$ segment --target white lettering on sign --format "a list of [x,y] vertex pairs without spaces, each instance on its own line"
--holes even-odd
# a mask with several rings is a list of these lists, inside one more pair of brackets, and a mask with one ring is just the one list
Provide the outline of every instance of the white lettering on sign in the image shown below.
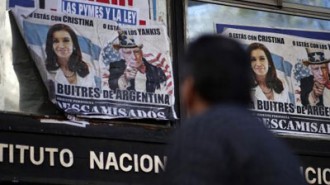
[[164,171],[167,158],[165,155],[162,159],[157,155],[153,155],[143,154],[143,155],[124,153],[117,155],[113,152],[108,152],[105,157],[104,152],[100,152],[96,153],[95,151],[90,151],[90,169],[109,170],[114,169],[112,170],[119,171],[130,172],[132,171],[137,172],[141,171],[147,173],[160,173],[160,171]]
[[[60,162],[63,166],[67,168],[72,166],[74,162],[74,160],[73,153],[68,149],[64,149],[60,151]],[[67,160],[65,160],[65,156],[68,156]]]
[[301,169],[305,177],[307,183],[310,184],[323,184],[330,185],[330,168],[319,168],[321,167],[316,168],[310,167],[306,167],[304,170],[302,166]]
[[[0,143],[0,163],[4,162],[15,163],[17,159],[19,164],[24,164],[28,162],[24,160],[29,158],[29,162],[34,165],[38,166],[43,164],[51,166],[55,166],[60,165],[60,166],[68,168],[72,166],[74,162],[74,157],[72,151],[68,149],[63,149],[47,147],[37,147],[25,145],[19,145]],[[49,161],[45,161],[45,156],[49,157]],[[16,154],[18,154],[19,158],[15,158]],[[38,150],[39,148],[39,151],[35,151]]]
[[[73,167],[74,163],[74,154],[71,150],[67,148],[47,147],[39,147],[27,145],[19,144],[14,144],[0,143],[0,163],[17,163],[22,165],[26,164],[30,164],[42,167],[46,166],[53,167],[61,167],[68,168]],[[98,152],[88,150],[89,154],[89,160],[90,161],[86,160],[87,165],[89,161],[89,170],[112,170],[126,172],[130,172],[157,173],[164,172],[167,160],[167,156],[163,156],[144,154],[138,154],[107,152],[100,151]]]

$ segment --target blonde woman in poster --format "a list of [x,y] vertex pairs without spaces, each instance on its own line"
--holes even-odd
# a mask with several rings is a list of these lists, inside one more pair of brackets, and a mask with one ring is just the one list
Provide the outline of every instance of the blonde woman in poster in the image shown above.
[[284,80],[279,79],[277,75],[274,63],[269,50],[263,44],[259,43],[253,43],[248,46],[247,51],[250,56],[251,67],[253,74],[253,83],[252,96],[254,100],[262,100],[282,102],[289,102],[289,98],[288,89],[287,85]]
[[51,26],[48,32],[46,42],[46,52],[47,56],[46,61],[46,69],[50,72],[55,72],[55,76],[54,78],[55,82],[63,84],[74,85],[89,87],[94,87],[95,85],[94,75],[91,69],[86,62],[82,61],[82,55],[80,47],[78,41],[77,36],[73,30],[68,26],[64,24],[56,24]]

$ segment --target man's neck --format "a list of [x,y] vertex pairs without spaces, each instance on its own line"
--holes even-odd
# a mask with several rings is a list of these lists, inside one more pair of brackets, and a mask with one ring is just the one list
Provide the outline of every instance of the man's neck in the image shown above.
[[210,105],[209,103],[202,99],[198,96],[197,98],[196,96],[194,103],[193,101],[193,105],[191,105],[191,107],[189,111],[190,116],[195,116],[201,114],[207,110],[208,108],[209,110]]

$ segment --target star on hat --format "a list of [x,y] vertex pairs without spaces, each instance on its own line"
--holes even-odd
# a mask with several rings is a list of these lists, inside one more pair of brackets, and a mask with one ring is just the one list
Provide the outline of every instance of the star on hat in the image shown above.
[[324,52],[324,51],[320,49],[310,48],[306,48],[307,53],[308,57],[308,60],[303,60],[303,63],[308,66],[308,65],[313,64],[311,65],[315,64],[319,64],[328,63],[330,62],[330,59],[325,59]]

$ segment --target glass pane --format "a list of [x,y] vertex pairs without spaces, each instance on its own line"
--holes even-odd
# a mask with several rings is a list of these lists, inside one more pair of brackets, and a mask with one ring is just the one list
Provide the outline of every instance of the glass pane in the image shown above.
[[246,9],[213,4],[207,3],[202,3],[193,1],[189,1],[188,5],[187,18],[187,33],[188,39],[192,38],[203,33],[215,33],[214,23],[230,24],[241,25],[250,25],[264,27],[279,27],[293,29],[321,30],[330,30],[330,23],[329,21],[289,15]]
[[[187,35],[190,40],[202,34],[209,33],[213,34],[217,33],[235,39],[241,43],[248,53],[250,57],[250,65],[254,84],[251,90],[251,96],[253,100],[251,104],[251,108],[258,118],[262,119],[267,127],[274,131],[282,134],[287,133],[299,135],[305,137],[307,133],[311,133],[311,138],[317,135],[321,137],[329,137],[328,133],[321,135],[326,132],[319,131],[313,132],[309,130],[299,128],[301,123],[306,122],[318,124],[316,127],[330,126],[328,121],[329,116],[321,113],[324,108],[330,108],[330,92],[327,85],[330,84],[329,76],[330,40],[330,21],[328,16],[323,19],[310,18],[244,8],[238,8],[216,4],[208,3],[199,3],[196,1],[190,1],[188,5],[187,16]],[[281,106],[291,106],[290,110],[278,109],[272,106],[277,103]],[[312,111],[301,111],[307,107]],[[320,83],[320,91],[316,88]],[[221,61],[221,55],[219,55],[219,61]],[[264,91],[267,86],[268,91]]]
[[8,16],[6,16],[5,7],[6,9],[6,1],[0,1],[0,32],[7,37],[0,37],[0,110],[15,111],[19,111],[19,104],[18,100],[19,94],[19,88],[18,81],[11,62],[12,60],[12,54],[11,50],[12,44],[11,37],[11,33]]
[[307,5],[310,6],[314,6],[326,8],[330,8],[330,1],[328,0],[284,0],[284,2],[292,3],[297,4]]
[[6,36],[0,38],[0,49],[1,47],[0,56],[0,64],[1,68],[0,75],[0,110],[10,111],[11,112],[20,112],[36,114],[58,114],[59,112],[55,107],[48,99],[47,92],[43,84],[39,73],[33,61],[13,19],[3,8],[0,15],[0,32]]

